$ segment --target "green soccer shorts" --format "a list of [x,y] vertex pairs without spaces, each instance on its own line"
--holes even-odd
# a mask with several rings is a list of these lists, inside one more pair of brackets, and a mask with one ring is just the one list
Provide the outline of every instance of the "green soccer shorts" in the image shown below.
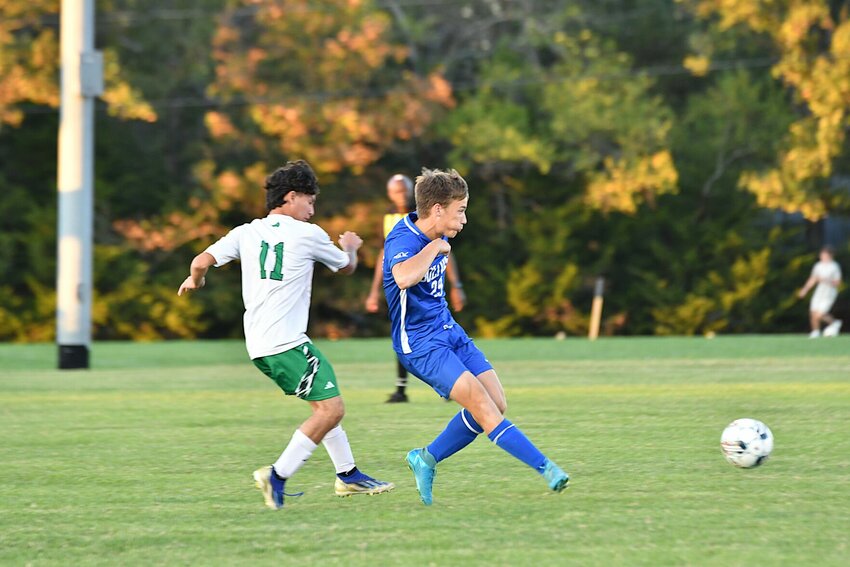
[[294,395],[306,401],[318,401],[335,397],[340,395],[334,371],[331,365],[314,345],[308,342],[278,354],[253,359],[254,364],[280,387],[286,395]]

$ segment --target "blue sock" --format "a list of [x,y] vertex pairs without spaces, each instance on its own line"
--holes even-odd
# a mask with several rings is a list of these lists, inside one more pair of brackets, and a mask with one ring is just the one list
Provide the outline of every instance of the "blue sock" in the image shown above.
[[425,450],[434,457],[436,462],[442,461],[470,444],[483,430],[466,409],[463,409],[451,419],[445,428]]
[[501,448],[516,458],[528,465],[539,473],[543,473],[547,459],[519,429],[508,420],[504,419],[501,423],[488,434],[488,438]]

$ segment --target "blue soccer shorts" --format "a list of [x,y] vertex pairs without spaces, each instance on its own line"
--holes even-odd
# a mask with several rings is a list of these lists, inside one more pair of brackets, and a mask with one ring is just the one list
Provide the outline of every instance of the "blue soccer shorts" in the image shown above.
[[445,329],[430,338],[424,348],[420,347],[422,354],[418,352],[408,354],[398,353],[399,358],[407,370],[429,385],[443,398],[449,398],[452,388],[463,372],[468,371],[475,376],[494,368],[482,353],[474,344],[461,327],[455,325],[449,329]]

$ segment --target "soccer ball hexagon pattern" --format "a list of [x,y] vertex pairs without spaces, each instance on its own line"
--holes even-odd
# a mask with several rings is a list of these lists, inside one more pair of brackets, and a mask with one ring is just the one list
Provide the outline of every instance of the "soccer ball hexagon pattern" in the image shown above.
[[773,449],[774,439],[771,431],[763,422],[750,418],[736,419],[726,427],[721,436],[721,449],[727,461],[737,467],[746,468],[757,467],[766,461]]

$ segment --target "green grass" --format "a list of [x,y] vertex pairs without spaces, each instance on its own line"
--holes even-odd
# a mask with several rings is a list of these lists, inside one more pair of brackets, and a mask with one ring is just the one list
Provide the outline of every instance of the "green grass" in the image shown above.
[[[273,461],[308,411],[305,404],[284,396],[247,361],[241,342],[95,344],[92,371],[56,372],[54,345],[0,345],[0,564],[200,565],[205,564],[334,565],[845,565],[850,548],[850,339],[818,340],[780,336],[703,339],[520,340],[478,341],[499,372],[508,394],[508,414],[542,450],[572,473],[571,488],[561,495],[548,494],[541,479],[483,438],[440,465],[433,508],[421,507],[402,457],[409,449],[429,442],[456,410],[417,382],[412,388],[412,404],[392,407],[381,402],[392,389],[394,366],[387,340],[318,342],[335,366],[349,410],[344,423],[362,469],[398,485],[394,492],[376,497],[334,498],[332,465],[321,447],[290,484],[308,493],[279,512],[266,511],[250,477],[254,468]],[[719,451],[720,431],[737,417],[755,417],[768,423],[777,438],[773,457],[760,469],[738,470],[725,463]]]

